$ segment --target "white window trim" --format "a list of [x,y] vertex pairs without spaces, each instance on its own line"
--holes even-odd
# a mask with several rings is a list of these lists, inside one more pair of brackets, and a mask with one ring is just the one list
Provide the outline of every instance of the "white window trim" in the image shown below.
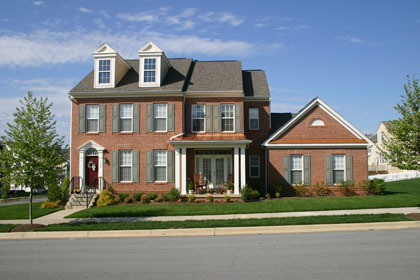
[[[158,167],[165,167],[165,180],[161,181],[154,180],[156,181],[153,182],[160,183],[166,183],[168,179],[168,171],[167,167],[168,163],[168,151],[166,150],[154,150],[153,153],[153,171],[155,174],[155,168]],[[154,152],[156,151],[164,151],[166,154],[166,164],[164,165],[156,165],[155,163]]]
[[[100,58],[95,58],[94,63],[94,67],[95,71],[94,80],[95,88],[113,88],[115,85],[115,57],[104,57]],[[102,60],[109,60],[110,62],[110,82],[108,83],[99,83],[99,61]]]
[[[158,56],[144,56],[146,57],[141,57],[140,62],[140,75],[139,86],[142,87],[159,87],[160,85],[160,78],[161,72],[160,74],[161,68],[161,58]],[[145,59],[154,59],[156,60],[155,69],[155,82],[144,82],[144,74],[145,68],[144,70]],[[150,70],[145,70],[148,71]]]
[[[291,155],[290,158],[290,169],[291,179],[290,177],[291,183],[293,180],[292,171],[301,171],[302,177],[300,183],[300,184],[304,184],[304,159],[303,155]],[[301,169],[293,169],[292,166],[292,157],[300,157],[302,162],[301,167],[302,165]],[[292,185],[296,185],[296,183],[292,183]]]
[[121,165],[120,162],[120,158],[118,159],[119,161],[119,167],[118,165],[119,171],[119,176],[121,176],[121,171],[121,167],[130,167],[131,169],[131,180],[125,180],[127,181],[121,180],[121,177],[119,178],[119,182],[124,183],[129,183],[133,182],[133,151],[131,150],[120,150],[119,153],[119,158],[121,153],[121,152],[125,151],[129,151],[131,154],[131,165]]
[[[156,117],[154,112],[155,112],[154,106],[157,105],[163,105],[161,104],[165,105],[166,111],[166,117],[165,115],[166,123],[165,121],[166,125],[165,130],[156,130],[154,124],[154,123],[153,123],[154,131],[155,132],[167,132],[168,130],[168,104],[166,103],[154,103],[153,106],[153,122],[154,122],[156,118],[157,119],[157,117]],[[158,119],[164,119],[159,117]]]
[[[120,132],[123,133],[128,133],[133,132],[133,112],[134,108],[133,104],[120,104],[120,106],[123,105],[131,105],[131,117],[122,117],[121,115],[121,111],[119,112],[120,116],[119,114],[120,121],[122,119],[131,119],[131,130],[123,131],[120,129]],[[119,125],[121,129],[121,122]]]
[[[99,104],[87,104],[86,107],[86,132],[89,133],[99,133],[99,118],[100,120]],[[97,106],[98,110],[98,118],[88,118],[87,112],[88,110],[88,106]],[[97,120],[98,122],[98,127],[97,125],[98,129],[95,131],[88,131],[89,126],[88,124],[89,120]]]
[[[345,182],[347,177],[346,174],[346,155],[344,154],[333,154],[332,157],[337,156],[342,156],[344,157],[344,161],[343,168],[344,174],[343,178]],[[337,185],[340,183],[338,182],[339,183],[334,183],[334,171],[339,171],[343,169],[334,169],[334,164],[332,163],[333,180],[333,185]]]
[[[248,114],[249,118],[249,130],[256,131],[258,131],[260,129],[259,125],[260,121],[258,120],[260,120],[259,115],[259,108],[249,108]],[[257,110],[257,114],[258,118],[257,117],[258,123],[257,128],[251,128],[251,110]]]
[[[221,125],[221,129],[222,133],[234,133],[235,131],[235,104],[221,104],[220,109]],[[233,108],[233,117],[222,117],[222,107],[227,105],[231,105]],[[223,119],[233,119],[233,130],[229,131],[223,131]]]
[[[260,178],[260,164],[261,166],[260,157],[259,155],[250,155],[249,158],[249,177],[252,178]],[[251,171],[253,167],[258,167],[258,175],[256,176],[252,176],[252,172]],[[250,164],[252,163],[252,162],[251,158],[253,157],[257,157],[258,159],[258,166]]]
[[[206,132],[206,108],[205,104],[193,104],[191,108],[191,131],[195,133],[202,133]],[[203,106],[204,110],[204,115],[203,119],[204,123],[204,130],[202,131],[195,131],[194,129],[193,120],[196,119],[202,119],[200,118],[194,118],[193,115],[193,108],[197,106]]]

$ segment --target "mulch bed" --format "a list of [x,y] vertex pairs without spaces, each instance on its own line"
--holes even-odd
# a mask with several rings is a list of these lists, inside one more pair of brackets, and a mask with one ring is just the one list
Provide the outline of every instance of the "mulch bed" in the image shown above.
[[37,228],[41,228],[46,227],[46,225],[38,224],[22,224],[17,226],[11,230],[9,231],[12,232],[30,232]]
[[420,213],[409,213],[411,214],[406,214],[405,216],[414,220],[419,220],[420,222]]

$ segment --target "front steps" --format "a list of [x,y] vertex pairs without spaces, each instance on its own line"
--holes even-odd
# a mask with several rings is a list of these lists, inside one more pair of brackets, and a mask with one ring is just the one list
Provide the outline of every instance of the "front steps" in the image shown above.
[[79,194],[73,193],[69,199],[65,207],[65,209],[80,209],[80,210],[92,207],[94,204],[98,196],[98,194],[85,193],[81,193]]

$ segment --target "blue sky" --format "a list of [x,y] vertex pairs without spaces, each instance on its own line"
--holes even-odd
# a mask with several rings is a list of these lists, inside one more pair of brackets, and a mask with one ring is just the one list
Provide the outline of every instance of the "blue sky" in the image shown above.
[[266,73],[272,96],[272,112],[295,112],[316,96],[321,98],[364,133],[374,132],[380,121],[399,117],[393,107],[400,101],[407,75],[415,74],[419,78],[420,22],[420,0],[391,1],[228,1],[54,1],[50,0],[36,1],[13,0],[1,2],[0,19],[0,134],[4,134],[6,122],[11,121],[19,99],[30,89],[37,96],[47,96],[54,104],[54,112],[57,116],[59,133],[66,136],[68,143],[70,108],[67,92],[93,68],[92,52],[104,41],[126,58],[136,58],[138,49],[151,40],[170,57],[187,57],[199,60],[241,60],[244,69],[263,69]]

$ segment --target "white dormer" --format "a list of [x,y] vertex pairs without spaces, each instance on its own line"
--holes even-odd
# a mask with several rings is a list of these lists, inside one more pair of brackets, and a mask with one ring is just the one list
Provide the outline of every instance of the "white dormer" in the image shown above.
[[94,62],[94,88],[114,88],[130,68],[127,62],[114,50],[107,44],[103,43],[98,49],[93,52]]
[[139,61],[139,87],[160,87],[168,71],[171,66],[163,51],[151,42],[150,42],[138,51]]

